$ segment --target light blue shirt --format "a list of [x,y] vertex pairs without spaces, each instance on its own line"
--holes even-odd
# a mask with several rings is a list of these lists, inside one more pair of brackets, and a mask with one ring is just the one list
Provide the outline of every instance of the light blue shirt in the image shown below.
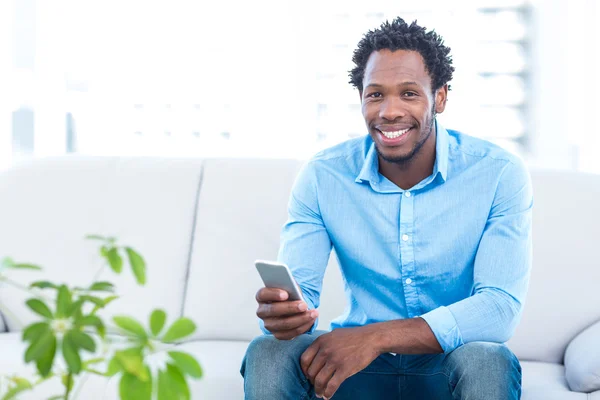
[[295,182],[289,202],[289,218],[282,230],[278,260],[290,267],[310,308],[318,308],[323,277],[333,246],[345,281],[346,311],[331,323],[331,329],[359,326],[398,319],[421,317],[428,323],[445,353],[471,341],[505,342],[511,337],[520,318],[528,286],[531,266],[531,228],[532,192],[529,173],[519,158],[486,141],[448,130],[437,124],[436,159],[432,175],[408,190],[401,189],[378,172],[378,156],[370,136],[350,140],[319,153],[306,164]]

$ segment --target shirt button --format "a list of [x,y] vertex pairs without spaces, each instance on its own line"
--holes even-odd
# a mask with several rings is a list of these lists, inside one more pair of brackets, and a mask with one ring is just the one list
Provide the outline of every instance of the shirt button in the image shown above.
[[409,236],[407,234],[403,234],[405,235],[402,235],[402,240],[406,242],[407,240],[408,242]]
[[411,284],[412,283],[412,279],[411,278],[407,278],[405,282],[407,283],[405,284]]
[[405,193],[405,197],[411,197],[411,192],[407,191]]

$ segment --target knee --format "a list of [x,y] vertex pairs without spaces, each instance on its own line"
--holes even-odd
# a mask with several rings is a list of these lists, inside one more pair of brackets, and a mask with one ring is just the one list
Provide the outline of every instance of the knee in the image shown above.
[[485,385],[485,390],[490,394],[496,391],[503,392],[507,390],[511,392],[520,391],[521,383],[521,366],[516,356],[503,344],[484,342],[472,342],[458,348],[446,357],[446,367],[452,386],[456,386],[462,383],[465,389],[470,388],[474,390],[484,389],[476,386]]

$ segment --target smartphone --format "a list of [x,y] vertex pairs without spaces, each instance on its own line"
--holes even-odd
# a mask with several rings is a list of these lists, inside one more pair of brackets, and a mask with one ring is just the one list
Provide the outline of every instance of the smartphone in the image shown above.
[[303,299],[300,289],[293,277],[293,276],[288,266],[284,264],[272,261],[256,260],[255,265],[266,287],[271,288],[276,288],[285,290],[289,295],[288,300],[294,301]]

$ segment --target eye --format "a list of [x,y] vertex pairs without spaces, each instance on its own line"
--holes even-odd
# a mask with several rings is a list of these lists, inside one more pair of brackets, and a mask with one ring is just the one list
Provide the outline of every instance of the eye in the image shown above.
[[419,95],[415,92],[406,92],[402,95],[405,97],[415,97]]
[[365,97],[370,98],[378,98],[382,96],[383,95],[379,92],[372,92],[374,93],[370,93]]

